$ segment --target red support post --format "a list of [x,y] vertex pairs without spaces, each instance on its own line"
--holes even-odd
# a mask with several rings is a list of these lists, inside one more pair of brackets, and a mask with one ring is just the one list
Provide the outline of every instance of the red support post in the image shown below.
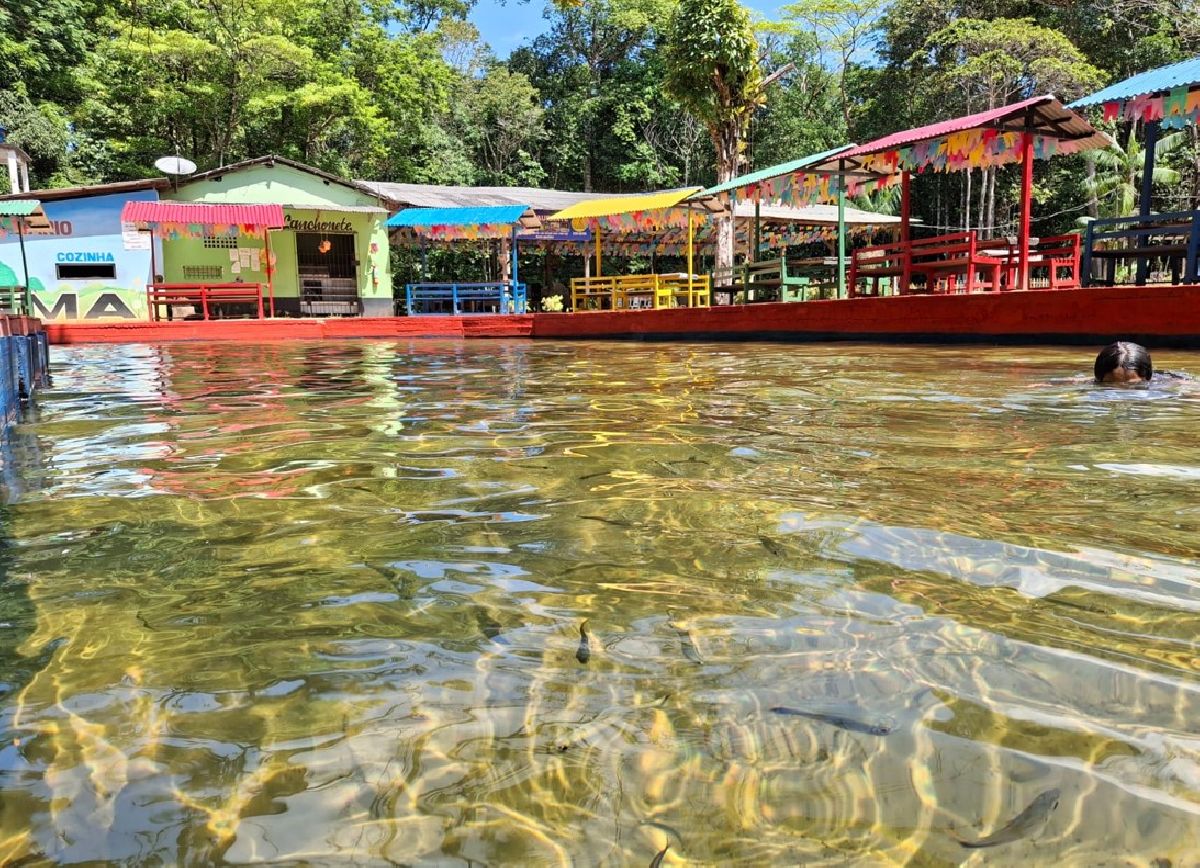
[[1033,171],[1033,133],[1025,132],[1022,138],[1022,169],[1021,212],[1019,234],[1019,261],[1017,281],[1017,288],[1024,290],[1029,288],[1029,268]]
[[906,246],[902,256],[902,272],[899,290],[899,294],[905,294],[909,291],[911,279],[911,251],[907,247],[911,239],[910,221],[911,217],[911,175],[910,171],[903,171],[901,178],[901,242]]
[[[271,318],[275,317],[273,286],[273,274],[274,270],[271,260],[271,251],[269,237],[269,230],[265,225],[263,230],[264,240],[264,251],[266,259],[266,272],[268,285],[269,299],[269,314]],[[261,305],[260,300],[260,318],[262,318]]]

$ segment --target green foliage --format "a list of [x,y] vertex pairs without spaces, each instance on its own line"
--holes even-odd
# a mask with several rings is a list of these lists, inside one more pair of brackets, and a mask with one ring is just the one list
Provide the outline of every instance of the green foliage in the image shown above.
[[[1124,146],[1118,145],[1089,154],[1096,167],[1095,175],[1084,182],[1084,189],[1096,199],[1102,216],[1122,216],[1136,213],[1145,170],[1145,151],[1136,137],[1129,135]],[[1186,134],[1180,130],[1160,137],[1156,144],[1152,181],[1155,186],[1166,186],[1178,184],[1182,173],[1162,163],[1167,156],[1181,149],[1187,142]]]

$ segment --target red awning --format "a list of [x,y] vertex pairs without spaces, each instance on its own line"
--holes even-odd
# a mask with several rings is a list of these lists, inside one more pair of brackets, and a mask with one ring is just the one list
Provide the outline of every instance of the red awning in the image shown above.
[[126,203],[122,212],[122,221],[141,224],[148,223],[173,223],[210,225],[238,225],[269,229],[278,229],[284,226],[283,207],[277,204],[253,204],[249,205],[188,203],[134,200]]

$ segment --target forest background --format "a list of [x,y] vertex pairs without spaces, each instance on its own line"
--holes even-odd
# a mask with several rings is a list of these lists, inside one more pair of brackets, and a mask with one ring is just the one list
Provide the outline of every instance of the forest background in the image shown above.
[[[698,0],[557,0],[545,3],[546,32],[502,60],[494,55],[467,19],[473,0],[0,0],[0,124],[33,158],[33,186],[63,186],[154,176],[153,159],[174,152],[191,158],[203,169],[273,152],[347,177],[437,184],[522,185],[615,193],[713,182],[717,155],[705,124],[669,84],[673,36],[689,31]],[[1067,101],[1128,75],[1200,53],[1200,0],[798,0],[772,20],[752,19],[754,60],[764,79],[774,77],[753,105],[736,169],[744,172],[836,146],[1051,91]],[[1120,144],[1108,152],[1056,160],[1038,169],[1035,233],[1075,228],[1082,217],[1132,212],[1143,159],[1136,130],[1108,127]],[[1018,176],[1011,168],[917,178],[913,210],[930,227],[975,226],[998,235],[1013,231]],[[1193,128],[1162,138],[1155,187],[1155,209],[1200,208],[1200,139]],[[733,0],[713,0],[710,12],[746,16]],[[886,190],[870,206],[894,210]]]

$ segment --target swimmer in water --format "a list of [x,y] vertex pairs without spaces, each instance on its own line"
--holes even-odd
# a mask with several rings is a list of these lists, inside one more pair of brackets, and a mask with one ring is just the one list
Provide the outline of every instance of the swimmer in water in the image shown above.
[[1095,382],[1107,384],[1134,385],[1149,383],[1153,376],[1153,367],[1149,353],[1143,346],[1131,342],[1119,341],[1106,346],[1096,357],[1094,368]]

